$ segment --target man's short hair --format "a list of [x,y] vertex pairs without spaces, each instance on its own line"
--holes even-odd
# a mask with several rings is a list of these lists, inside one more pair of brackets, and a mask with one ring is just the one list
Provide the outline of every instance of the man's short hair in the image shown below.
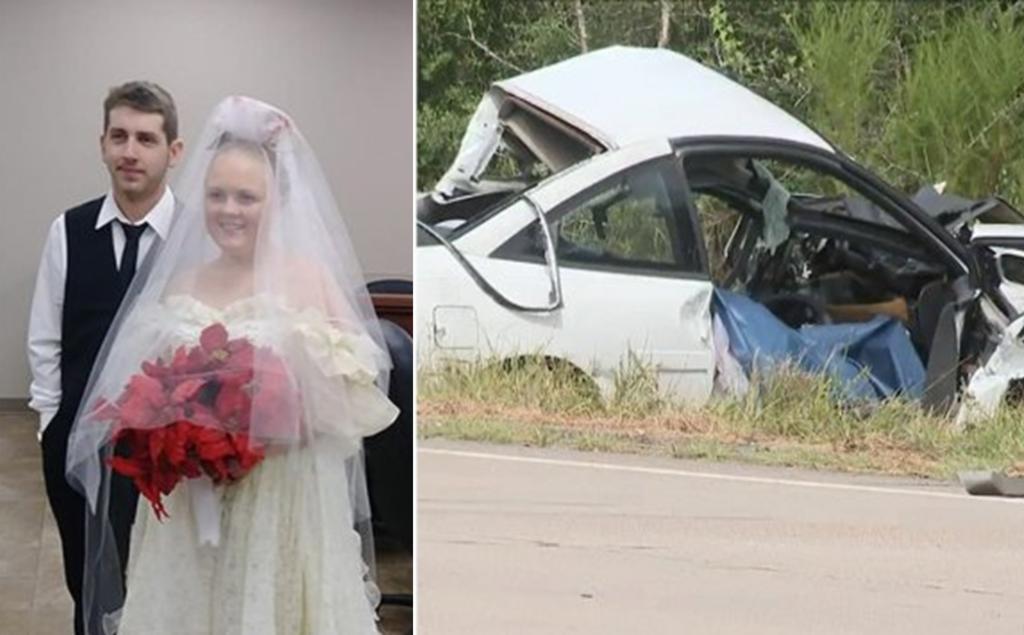
[[175,141],[178,137],[178,120],[176,108],[173,99],[169,93],[156,83],[145,81],[132,81],[110,89],[109,93],[104,102],[104,121],[103,130],[105,134],[109,126],[110,113],[112,109],[121,106],[127,106],[140,112],[161,114],[163,118],[163,129],[168,143]]

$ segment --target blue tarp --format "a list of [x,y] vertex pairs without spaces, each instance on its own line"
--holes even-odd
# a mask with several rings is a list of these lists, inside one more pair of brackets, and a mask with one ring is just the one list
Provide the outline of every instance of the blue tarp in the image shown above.
[[903,325],[893,318],[877,316],[869,322],[837,325],[808,325],[795,330],[774,316],[766,307],[744,296],[724,290],[715,290],[714,309],[729,334],[729,350],[749,376],[755,371],[763,373],[786,363],[813,373],[827,373],[834,378],[844,398],[855,400],[882,399],[898,395],[916,399],[921,397],[925,381],[925,369]]

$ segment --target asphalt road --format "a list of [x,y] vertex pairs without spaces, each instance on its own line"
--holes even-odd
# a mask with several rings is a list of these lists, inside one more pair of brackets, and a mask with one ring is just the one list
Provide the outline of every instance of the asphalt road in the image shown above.
[[1024,500],[970,498],[954,484],[703,463],[664,459],[422,441],[418,455],[418,528],[417,597],[419,633],[841,633],[1024,634]]

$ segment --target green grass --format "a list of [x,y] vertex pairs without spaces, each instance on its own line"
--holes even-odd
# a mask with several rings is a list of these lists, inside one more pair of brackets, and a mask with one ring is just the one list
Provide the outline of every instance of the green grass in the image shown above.
[[599,452],[620,452],[864,472],[875,472],[948,478],[960,470],[986,468],[1015,471],[1024,463],[1024,407],[1005,407],[991,419],[960,430],[951,420],[926,413],[917,404],[902,400],[852,406],[839,403],[829,379],[785,369],[752,381],[754,388],[744,397],[718,397],[700,408],[673,402],[659,395],[653,372],[634,356],[629,356],[616,373],[612,397],[602,401],[585,375],[572,368],[525,356],[516,364],[464,363],[421,373],[419,385],[420,436],[544,447],[560,447]]

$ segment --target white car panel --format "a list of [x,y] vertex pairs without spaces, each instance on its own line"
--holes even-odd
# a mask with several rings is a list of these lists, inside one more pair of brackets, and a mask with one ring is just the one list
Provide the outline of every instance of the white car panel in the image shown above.
[[683,55],[669,50],[611,46],[495,83],[497,88],[559,118],[612,148],[655,137],[667,138],[718,135],[734,137],[758,137],[787,140],[833,151],[832,145],[801,121],[743,86]]
[[[588,270],[563,267],[560,271],[564,307],[548,313],[515,312],[502,307],[475,285],[443,247],[420,248],[417,263],[418,297],[439,298],[430,310],[416,312],[424,321],[419,326],[426,348],[420,348],[425,360],[442,361],[449,359],[500,359],[525,355],[540,355],[564,359],[592,375],[604,392],[611,390],[616,372],[631,353],[657,370],[660,387],[667,394],[698,402],[708,399],[713,385],[713,353],[711,337],[711,283],[705,280]],[[488,280],[500,281],[502,291],[517,301],[539,292],[544,264],[470,256],[465,257]],[[475,341],[476,349],[451,345],[453,330],[474,329],[456,336],[460,342]],[[464,317],[471,312],[475,319],[472,324]]]
[[[417,249],[417,297],[428,301],[416,314],[421,317],[422,357],[427,363],[452,359],[498,359],[524,355],[541,355],[564,359],[592,375],[603,390],[610,391],[616,372],[631,354],[657,370],[659,383],[666,394],[700,402],[711,394],[714,367],[711,315],[712,284],[706,279],[631,270],[588,269],[566,264],[558,267],[562,307],[546,312],[515,311],[503,306],[482,289],[445,246],[430,246]],[[529,198],[545,213],[597,183],[642,164],[673,154],[668,140],[653,140],[599,155],[549,179],[452,242],[453,246],[476,272],[510,302],[533,307],[549,306],[552,283],[545,263],[491,257],[496,249],[537,219],[537,211],[522,198]]]

